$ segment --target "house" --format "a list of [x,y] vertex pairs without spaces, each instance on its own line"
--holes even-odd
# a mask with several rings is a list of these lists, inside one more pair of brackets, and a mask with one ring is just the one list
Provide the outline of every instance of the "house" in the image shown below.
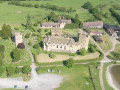
[[96,30],[92,31],[94,30],[85,29],[85,30],[88,34],[95,35],[103,35],[103,31],[99,30],[101,31],[94,31]]
[[83,25],[84,28],[103,28],[103,22],[102,21],[98,21],[96,22],[84,22]]
[[60,23],[69,24],[73,23],[72,22],[71,18],[70,20],[65,20],[64,17],[64,15],[62,19],[60,15],[58,18],[58,22]]
[[62,35],[62,30],[60,29],[52,29],[51,32],[52,37],[53,36],[57,36],[61,37]]
[[103,42],[103,40],[99,37],[101,36],[95,35],[92,37],[96,40],[95,41],[99,42]]
[[12,36],[13,44],[14,42],[15,46],[18,46],[18,44],[23,42],[22,34],[19,32],[14,32]]
[[43,47],[44,45],[43,49],[47,51],[59,52],[74,53],[75,53],[81,49],[84,48],[87,50],[88,49],[89,39],[89,35],[87,34],[83,34],[79,33],[78,36],[78,40],[76,43],[75,40],[73,38],[69,38],[54,36],[49,36],[44,38],[43,43]]
[[42,23],[41,28],[59,28],[60,27],[60,23],[48,22],[44,23]]
[[58,17],[58,22],[49,22],[43,23],[41,24],[41,28],[64,28],[66,24],[69,24],[73,22],[70,20],[65,20],[63,15],[63,17],[61,20],[61,16]]
[[110,36],[115,37],[117,36],[115,31],[111,28],[107,29],[107,31]]

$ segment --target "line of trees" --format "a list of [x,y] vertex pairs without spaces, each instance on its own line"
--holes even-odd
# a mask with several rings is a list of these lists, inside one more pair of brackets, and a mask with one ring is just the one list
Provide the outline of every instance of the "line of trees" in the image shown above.
[[13,5],[20,6],[29,7],[40,8],[44,8],[53,10],[53,11],[66,12],[70,13],[71,12],[75,12],[75,9],[74,11],[72,7],[71,7],[67,9],[66,7],[61,7],[54,5],[48,4],[50,3],[45,4],[41,4],[40,6],[40,4],[36,4],[26,3],[22,3],[19,1],[12,1],[7,4],[9,5]]

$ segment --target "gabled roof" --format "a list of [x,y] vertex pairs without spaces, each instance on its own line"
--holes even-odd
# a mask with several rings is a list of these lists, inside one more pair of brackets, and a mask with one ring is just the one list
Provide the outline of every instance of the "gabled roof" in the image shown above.
[[96,22],[85,22],[84,21],[83,26],[103,26],[103,22],[102,21],[98,21]]
[[59,37],[46,37],[43,42],[45,43],[54,44],[63,44],[70,45],[74,45],[75,42],[73,38],[69,38]]
[[109,34],[114,34],[114,30],[110,28],[106,30],[108,31],[107,32],[111,33]]
[[59,27],[60,25],[60,23],[48,22],[44,23],[42,23],[42,26],[54,26]]

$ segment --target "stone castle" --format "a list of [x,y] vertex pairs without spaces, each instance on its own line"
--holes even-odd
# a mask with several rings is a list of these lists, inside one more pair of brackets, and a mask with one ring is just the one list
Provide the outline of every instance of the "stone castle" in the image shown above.
[[[45,37],[43,43],[43,47],[44,45],[43,49],[47,51],[62,52],[71,53],[75,53],[82,49],[83,48],[85,48],[87,50],[88,49],[89,39],[89,35],[87,34],[78,33],[78,40],[76,43],[75,40],[72,38],[66,38],[61,36],[63,35],[58,35],[58,32],[61,34],[62,31],[58,30],[59,31],[56,30],[51,31],[51,34],[52,36]],[[53,35],[52,33],[53,31],[54,33]]]

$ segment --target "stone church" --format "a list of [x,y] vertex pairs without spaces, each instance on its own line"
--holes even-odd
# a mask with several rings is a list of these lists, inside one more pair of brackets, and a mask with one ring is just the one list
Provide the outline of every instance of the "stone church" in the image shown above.
[[14,32],[12,36],[13,44],[14,42],[15,46],[18,46],[18,44],[23,42],[22,34],[19,32]]
[[[51,36],[45,37],[43,41],[43,47],[44,45],[43,49],[47,51],[59,52],[74,53],[75,53],[81,49],[84,48],[87,50],[88,49],[89,39],[89,35],[87,34],[78,33],[78,40],[76,43],[75,40],[72,38],[66,38],[61,36],[63,35],[59,35],[58,34],[59,31],[60,33],[61,34],[61,32],[59,29],[57,32],[56,30],[53,35],[52,32],[54,31],[51,32]],[[56,35],[55,33],[56,32]]]

